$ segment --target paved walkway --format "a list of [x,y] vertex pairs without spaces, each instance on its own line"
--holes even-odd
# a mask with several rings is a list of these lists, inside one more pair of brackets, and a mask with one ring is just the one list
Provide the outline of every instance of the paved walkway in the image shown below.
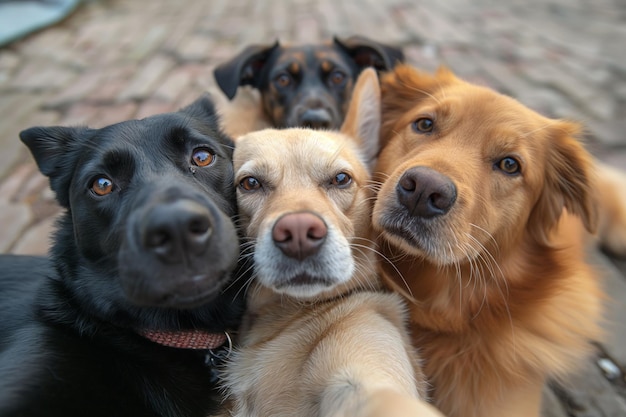
[[[39,174],[17,134],[28,126],[57,124],[99,127],[118,121],[173,110],[187,104],[213,84],[212,68],[250,43],[263,43],[275,40],[313,42],[339,36],[360,34],[404,47],[409,62],[429,70],[445,63],[461,76],[506,92],[546,115],[579,119],[588,127],[590,150],[601,159],[626,171],[626,4],[621,0],[449,0],[438,2],[403,0],[288,1],[218,0],[104,0],[87,2],[61,24],[0,49],[0,252],[46,253],[54,220],[59,211],[44,177]],[[548,391],[547,416],[626,416],[625,383],[622,371],[626,361],[626,264],[595,252],[593,260],[606,268],[609,291],[613,298],[608,325],[612,339],[599,348],[604,356],[589,363],[580,377]]]

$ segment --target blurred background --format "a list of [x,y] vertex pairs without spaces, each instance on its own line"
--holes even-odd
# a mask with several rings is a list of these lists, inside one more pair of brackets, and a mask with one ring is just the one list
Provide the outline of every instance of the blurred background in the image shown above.
[[[86,125],[98,127],[131,118],[137,118],[178,109],[214,87],[212,68],[252,43],[270,43],[277,39],[285,43],[309,43],[358,34],[404,48],[408,63],[429,71],[445,64],[462,78],[503,91],[545,115],[580,120],[586,125],[588,149],[602,161],[626,171],[626,0],[459,0],[431,1],[409,0],[171,0],[40,0],[36,1],[0,0],[0,252],[46,254],[56,216],[60,211],[46,182],[18,138],[19,131],[34,125]],[[626,262],[595,251],[590,258],[604,270],[611,300],[607,325],[610,337],[579,376],[546,389],[546,415],[558,417],[573,416],[626,416],[626,384],[623,374],[626,357]]]

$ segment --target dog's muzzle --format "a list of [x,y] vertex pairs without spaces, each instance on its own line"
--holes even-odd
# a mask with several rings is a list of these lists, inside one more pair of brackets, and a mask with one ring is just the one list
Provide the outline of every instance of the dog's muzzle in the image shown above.
[[239,254],[239,240],[232,221],[213,204],[192,192],[184,193],[182,185],[157,192],[152,191],[146,199],[139,199],[139,205],[126,221],[126,233],[118,259],[120,283],[128,299],[135,305],[180,308],[194,308],[217,296],[235,268]]

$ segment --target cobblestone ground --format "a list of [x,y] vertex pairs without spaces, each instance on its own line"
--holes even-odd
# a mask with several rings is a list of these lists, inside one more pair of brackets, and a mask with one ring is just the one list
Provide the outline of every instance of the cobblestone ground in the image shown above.
[[[626,171],[626,2],[620,0],[448,0],[442,2],[410,0],[280,1],[226,0],[113,0],[87,2],[65,21],[0,50],[0,252],[44,254],[48,249],[50,233],[59,210],[44,179],[16,135],[20,130],[35,125],[88,125],[95,128],[130,118],[136,118],[180,108],[214,85],[212,68],[248,44],[271,42],[276,39],[286,42],[314,42],[357,33],[404,47],[409,62],[430,71],[445,63],[463,78],[493,87],[511,95],[544,114],[581,120],[588,126],[589,148],[599,158]],[[626,263],[595,252],[592,259],[607,271],[607,286],[612,298],[607,326],[612,338],[599,348],[599,356],[588,363],[578,377],[546,390],[546,416],[626,416],[624,369],[626,362],[626,289]]]

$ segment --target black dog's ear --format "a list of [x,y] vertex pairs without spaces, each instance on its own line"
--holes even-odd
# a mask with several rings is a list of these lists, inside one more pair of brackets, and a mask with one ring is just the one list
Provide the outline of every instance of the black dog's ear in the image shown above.
[[362,36],[352,36],[345,39],[333,38],[334,43],[343,49],[354,61],[359,68],[361,70],[367,67],[373,67],[379,71],[386,71],[392,69],[396,64],[404,61],[404,55],[401,49],[374,41]]
[[208,94],[204,94],[193,102],[180,110],[182,112],[190,116],[195,119],[204,120],[213,120],[216,116],[216,112],[214,103]]
[[226,95],[229,99],[233,99],[239,86],[250,85],[259,89],[259,75],[264,65],[273,51],[280,46],[277,40],[273,45],[253,45],[249,46],[238,55],[228,61],[217,66],[214,71],[214,76],[217,83],[220,88]]
[[50,179],[50,187],[55,193],[60,204],[67,207],[69,203],[68,191],[71,174],[75,168],[72,165],[75,158],[72,156],[75,143],[82,140],[82,137],[89,129],[85,127],[70,127],[55,126],[51,127],[33,127],[22,131],[19,135],[21,140],[29,149],[37,164],[40,171]]

